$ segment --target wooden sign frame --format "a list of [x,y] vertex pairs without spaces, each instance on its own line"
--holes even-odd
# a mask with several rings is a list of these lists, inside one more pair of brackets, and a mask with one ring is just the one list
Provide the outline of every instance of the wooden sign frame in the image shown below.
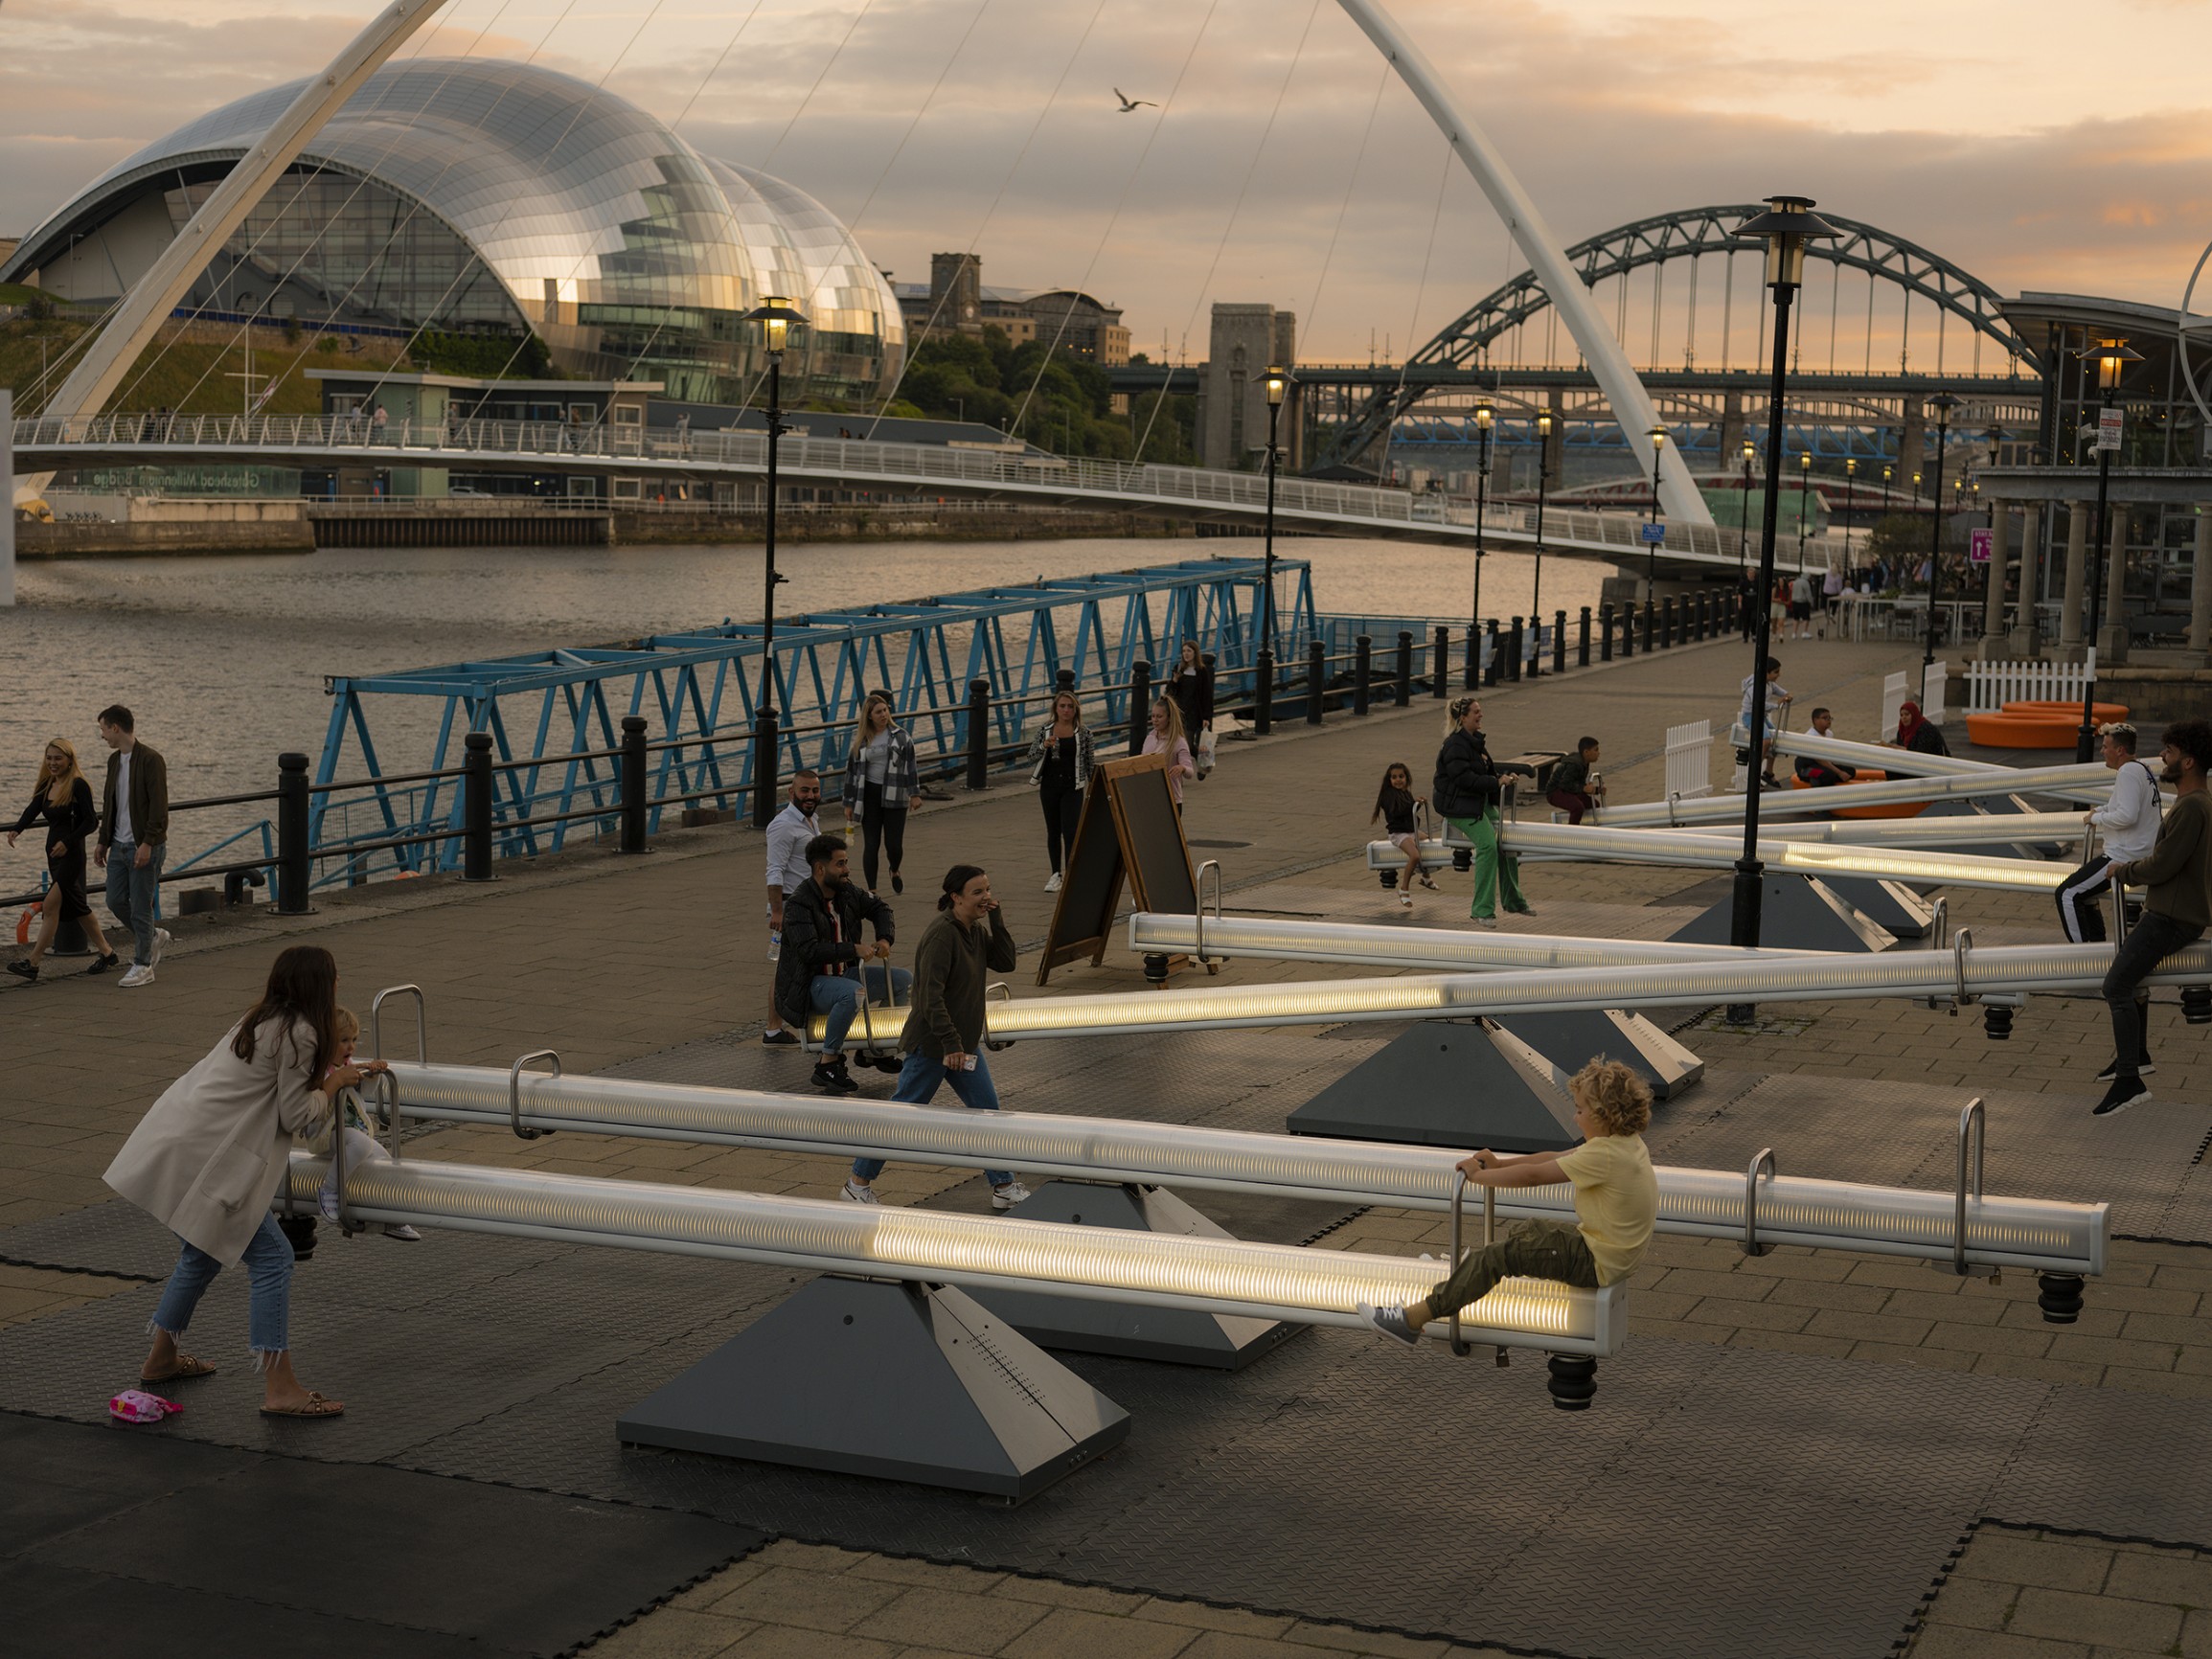
[[1062,881],[1037,977],[1038,986],[1045,985],[1053,968],[1087,956],[1094,966],[1103,963],[1126,881],[1139,909],[1177,914],[1197,912],[1197,882],[1179,813],[1175,808],[1164,756],[1152,753],[1105,761],[1094,770],[1085,791],[1075,840],[1064,855]]

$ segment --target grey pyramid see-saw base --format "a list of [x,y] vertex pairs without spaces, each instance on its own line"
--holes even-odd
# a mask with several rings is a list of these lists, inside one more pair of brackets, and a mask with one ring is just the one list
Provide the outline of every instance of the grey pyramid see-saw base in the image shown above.
[[[1767,874],[1764,879],[1759,943],[1763,948],[1859,953],[1871,953],[1891,948],[1898,940],[1841,898],[1822,880],[1806,876]],[[1725,898],[1667,937],[1670,943],[1732,944],[1732,901]]]
[[[1235,1372],[1308,1328],[1287,1322],[1027,1291],[986,1289],[975,1292],[975,1300],[1042,1348],[1129,1356]],[[1014,1218],[1213,1239],[1234,1237],[1176,1195],[1152,1186],[1053,1179],[1010,1212]]]
[[1127,1438],[1128,1414],[957,1288],[831,1275],[808,1284],[721,1348],[622,1415],[616,1428],[620,1442],[924,1484],[1021,1500],[1043,1489]]
[[1290,1133],[1472,1149],[1482,1148],[1516,1152],[1563,1149],[1580,1143],[1563,1070],[1490,1020],[1425,1022],[1398,1036],[1288,1116]]
[[1703,1060],[1640,1013],[1624,1011],[1562,1011],[1500,1015],[1494,1022],[1570,1077],[1593,1057],[1624,1061],[1649,1083],[1656,1100],[1668,1100],[1693,1086],[1702,1077]]

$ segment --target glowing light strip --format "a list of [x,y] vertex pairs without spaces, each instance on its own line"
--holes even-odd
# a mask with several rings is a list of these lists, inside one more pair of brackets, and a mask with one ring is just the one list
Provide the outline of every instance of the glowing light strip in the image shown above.
[[[2055,793],[2101,802],[2105,792],[2084,792],[2076,782],[2080,768],[2070,766],[2036,769],[2004,769],[2001,775],[1976,774],[1966,776],[1900,779],[1864,784],[1855,784],[1822,788],[1765,790],[1761,797],[1761,816],[1824,813],[1851,807],[2018,793]],[[1743,796],[1722,795],[1692,800],[1609,805],[1599,809],[1595,819],[1605,827],[1682,826],[1741,821],[1744,809]]]
[[[1904,750],[1886,745],[1859,743],[1805,731],[1777,733],[1774,746],[1778,755],[1809,757],[1882,769],[1892,776],[1947,777],[2018,775],[2017,770],[1993,762]],[[2055,794],[2080,790],[2079,799],[2101,803],[2110,788],[2114,774],[2098,762],[2038,768],[2041,773],[2053,778],[2053,784],[2036,792]],[[2072,774],[2070,786],[2065,779],[2062,774]]]
[[[1968,993],[2083,991],[2098,989],[2112,958],[2110,945],[2047,945],[1974,948],[1960,966],[1951,950],[1762,957],[1744,962],[1468,974],[1418,975],[1296,984],[1180,988],[1124,994],[1028,998],[989,1005],[986,1034],[993,1041],[1424,1018],[1460,1018],[1522,1011],[1696,1006],[1717,1003],[1950,997],[1961,985]],[[2212,947],[2200,943],[2169,957],[2149,982],[2158,985],[2202,984],[2212,979]],[[818,1015],[810,1028],[817,1042],[824,1024]]]
[[[901,1105],[582,1076],[526,1075],[521,1083],[524,1123],[528,1127],[794,1151],[977,1164],[1065,1178],[1134,1182],[1440,1211],[1448,1209],[1459,1151],[1147,1122]],[[1947,1261],[1953,1250],[1953,1194],[1786,1176],[1761,1186],[1759,1233],[1774,1241]],[[1992,1196],[1970,1210],[1969,1255],[1973,1261],[2058,1271],[2102,1271],[2107,1207]],[[507,1125],[509,1074],[502,1069],[394,1062],[404,1116]],[[1744,1181],[1729,1173],[1660,1166],[1659,1230],[1698,1237],[1743,1237]],[[1572,1217],[1571,1192],[1563,1186],[1500,1192],[1497,1208],[1508,1216]]]
[[[1942,885],[2045,895],[2055,893],[2070,872],[2049,861],[1995,858],[1961,852],[1791,841],[1762,835],[1757,846],[1768,872],[1910,880]],[[1725,869],[1742,855],[1741,842],[1721,835],[1651,830],[1529,823],[1505,822],[1499,826],[1499,844],[1508,850],[1565,857]]]
[[[1745,953],[1732,946],[1483,932],[1470,930],[1336,923],[1237,916],[1206,917],[1202,927],[1189,915],[1139,912],[1129,917],[1129,948],[1138,952],[1196,952],[1201,938],[1208,956],[1317,961],[1392,967],[1434,967],[1477,971],[1509,968],[1596,967],[1678,962],[1728,962],[1744,960]],[[1759,951],[1750,954],[1759,958],[1815,953]]]
[[[967,1286],[1038,1291],[1262,1318],[1363,1327],[1354,1304],[1398,1305],[1422,1297],[1444,1275],[1440,1264],[1389,1256],[997,1218],[899,1207],[873,1207],[704,1189],[409,1160],[348,1170],[346,1206],[353,1219],[524,1236]],[[1625,1330],[1625,1286],[1592,1291],[1541,1280],[1509,1279],[1462,1312],[1471,1340],[1601,1356],[1617,1351]],[[312,1214],[328,1161],[294,1153],[282,1207]]]

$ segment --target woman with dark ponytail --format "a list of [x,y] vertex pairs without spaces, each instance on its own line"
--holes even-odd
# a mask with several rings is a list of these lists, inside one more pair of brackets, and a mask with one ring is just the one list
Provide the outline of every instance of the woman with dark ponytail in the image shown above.
[[[982,868],[959,863],[946,873],[936,915],[924,932],[916,948],[911,1005],[900,1044],[904,1057],[893,1102],[925,1105],[946,1080],[965,1106],[994,1111],[1000,1106],[983,1054],[986,991],[989,972],[1009,973],[1016,966],[1016,949]],[[840,1195],[861,1205],[880,1202],[871,1184],[883,1168],[882,1159],[857,1158]],[[994,1210],[1005,1212],[1032,1195],[1009,1170],[986,1170]]]

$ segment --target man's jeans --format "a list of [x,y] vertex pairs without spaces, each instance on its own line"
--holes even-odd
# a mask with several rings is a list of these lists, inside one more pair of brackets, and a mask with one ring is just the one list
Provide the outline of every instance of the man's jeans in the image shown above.
[[[898,1103],[928,1104],[940,1085],[948,1079],[961,1102],[971,1109],[997,1111],[1000,1105],[984,1056],[974,1055],[974,1071],[949,1071],[941,1060],[932,1059],[918,1051],[906,1057],[892,1100]],[[884,1167],[882,1159],[855,1158],[852,1176],[862,1185],[872,1182]],[[993,1187],[1004,1186],[1014,1178],[1009,1170],[986,1170],[987,1181]]]
[[[811,1010],[827,1016],[823,1050],[829,1057],[840,1054],[848,1030],[858,1011],[863,997],[859,965],[850,965],[843,973],[815,975],[809,986]],[[911,986],[912,976],[907,970],[878,964],[867,965],[867,994],[878,1006],[902,997]],[[895,1036],[904,1024],[903,1009],[893,1015],[888,1009],[878,1012],[872,1009],[870,1017],[877,1034]],[[889,974],[889,989],[884,977]]]
[[153,960],[154,936],[158,920],[159,878],[167,847],[151,847],[148,862],[142,869],[136,865],[136,849],[131,843],[118,842],[110,846],[105,871],[107,907],[121,925],[135,936],[134,965],[147,966]]
[[2146,910],[2116,952],[2101,989],[2110,1011],[2118,1077],[2137,1077],[2145,1056],[2143,1050],[2145,1015],[2138,1004],[2138,989],[2164,958],[2199,940],[2204,929]]
[[[288,1287],[295,1258],[273,1215],[265,1215],[241,1258],[249,1278],[249,1348],[263,1366],[288,1348]],[[221,1270],[221,1264],[195,1246],[185,1242],[152,1318],[153,1326],[176,1339],[182,1336],[204,1291]]]

